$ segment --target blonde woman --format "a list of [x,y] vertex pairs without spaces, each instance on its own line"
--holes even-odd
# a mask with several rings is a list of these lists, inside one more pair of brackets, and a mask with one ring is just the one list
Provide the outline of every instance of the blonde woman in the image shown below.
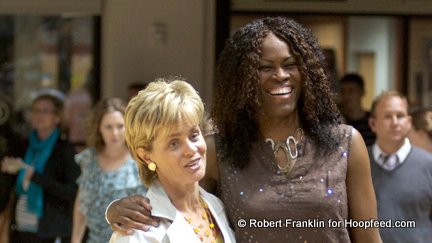
[[204,177],[206,168],[206,152],[207,148],[199,125],[203,120],[204,106],[197,92],[186,82],[177,80],[173,81],[158,80],[149,84],[149,86],[130,101],[125,113],[126,127],[126,140],[133,156],[137,162],[142,180],[149,189],[147,195],[152,204],[152,214],[160,219],[159,227],[153,228],[148,232],[135,230],[132,235],[113,234],[110,242],[234,242],[234,235],[228,224],[223,205],[219,199],[200,188],[198,182]]

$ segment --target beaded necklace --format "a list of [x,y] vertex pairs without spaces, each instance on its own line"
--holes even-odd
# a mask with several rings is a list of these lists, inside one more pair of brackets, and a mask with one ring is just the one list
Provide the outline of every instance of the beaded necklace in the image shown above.
[[211,214],[210,214],[208,206],[200,196],[200,203],[204,210],[204,214],[202,215],[202,219],[208,222],[208,227],[204,229],[204,225],[200,223],[198,226],[193,225],[192,222],[191,218],[189,218],[185,217],[186,222],[193,228],[193,230],[200,240],[202,242],[204,241],[205,237],[209,238],[212,234],[213,238],[210,242],[214,243],[216,242],[217,231],[213,222]]

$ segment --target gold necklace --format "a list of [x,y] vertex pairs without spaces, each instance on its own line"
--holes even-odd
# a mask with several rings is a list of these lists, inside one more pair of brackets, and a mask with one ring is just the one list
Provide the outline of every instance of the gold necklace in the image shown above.
[[[289,173],[291,170],[294,161],[297,159],[298,155],[298,143],[302,140],[304,133],[303,129],[302,128],[298,128],[293,137],[292,135],[287,137],[286,141],[278,142],[276,143],[270,138],[265,139],[265,142],[269,142],[271,145],[275,158],[277,158],[277,154],[280,148],[281,149],[282,149],[285,154],[285,156],[287,160],[285,166],[281,167],[277,161],[277,165],[280,171],[284,173]],[[294,146],[294,153],[292,150],[292,146]]]
[[204,229],[204,225],[200,224],[197,226],[192,224],[192,219],[190,218],[185,217],[186,222],[191,226],[195,234],[197,235],[201,242],[203,242],[205,238],[203,237],[210,237],[211,234],[213,237],[212,243],[216,241],[217,232],[214,224],[212,218],[211,214],[209,210],[208,206],[200,196],[200,201],[202,208],[203,206],[204,212],[201,219],[205,220],[208,224],[208,225],[207,229]]

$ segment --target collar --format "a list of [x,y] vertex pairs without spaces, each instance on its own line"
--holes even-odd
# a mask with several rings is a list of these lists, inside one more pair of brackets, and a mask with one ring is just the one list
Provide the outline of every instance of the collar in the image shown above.
[[[161,182],[157,179],[152,182],[152,183],[148,189],[146,196],[152,202],[158,202],[156,203],[152,203],[152,215],[158,217],[166,218],[172,221],[176,218],[178,211],[171,202],[165,191],[160,183]],[[216,200],[212,198],[212,195],[205,191],[203,188],[199,187],[199,192],[205,202],[208,204],[210,212],[214,215],[217,215],[224,212],[224,207],[213,202]]]
[[[399,164],[402,164],[406,159],[411,149],[411,145],[409,139],[407,138],[404,139],[404,143],[394,154],[398,157],[399,161]],[[375,142],[372,148],[373,156],[375,162],[381,166],[382,166],[380,156],[382,154],[386,154],[386,153],[382,151],[377,142]]]

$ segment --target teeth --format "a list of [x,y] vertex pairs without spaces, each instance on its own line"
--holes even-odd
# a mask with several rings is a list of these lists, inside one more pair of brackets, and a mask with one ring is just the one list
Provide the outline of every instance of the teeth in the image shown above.
[[191,167],[196,165],[198,165],[196,164],[201,165],[201,160],[197,161],[195,161],[190,163],[185,166],[190,167]]
[[283,87],[281,88],[280,88],[272,90],[269,91],[270,94],[274,95],[287,94],[292,92],[292,87]]

